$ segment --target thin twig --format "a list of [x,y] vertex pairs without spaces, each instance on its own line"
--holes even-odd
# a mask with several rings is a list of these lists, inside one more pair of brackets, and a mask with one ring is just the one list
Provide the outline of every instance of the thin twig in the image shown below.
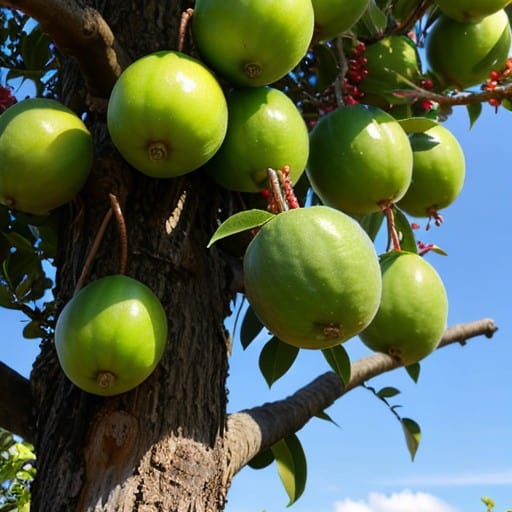
[[179,29],[178,50],[179,52],[183,52],[185,41],[186,33],[191,19],[193,15],[194,9],[188,8],[183,12],[181,16]]
[[109,222],[111,218],[113,213],[112,208],[110,208],[106,213],[97,233],[92,246],[88,254],[87,258],[76,286],[74,292],[74,296],[78,293],[82,287],[89,273],[99,248]]
[[120,255],[119,274],[125,274],[127,266],[128,252],[128,238],[126,224],[119,202],[117,198],[114,194],[110,193],[109,196],[111,204],[111,208],[115,216],[116,221],[118,229],[120,246]]

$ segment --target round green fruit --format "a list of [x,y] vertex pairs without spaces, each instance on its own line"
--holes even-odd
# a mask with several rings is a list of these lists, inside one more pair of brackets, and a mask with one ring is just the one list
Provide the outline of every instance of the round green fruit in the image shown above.
[[93,145],[91,135],[82,121],[74,112],[55,100],[38,98],[32,98],[13,105],[0,116],[0,203],[16,210],[33,214],[45,214],[49,211],[70,201],[84,185],[90,172],[93,159]]
[[244,280],[246,296],[256,314],[267,328],[282,341],[299,348],[322,349],[337,345],[356,335],[369,324],[379,305],[381,293],[381,279],[378,261],[372,242],[357,222],[341,212],[325,206],[316,206],[308,208],[292,209],[279,214],[264,225],[248,246],[244,259]]
[[435,0],[435,2],[443,13],[453,19],[460,22],[475,22],[479,21],[483,18],[492,14],[506,7],[510,2],[510,0]]
[[413,152],[413,165],[412,182],[406,193],[398,203],[398,207],[413,216],[420,217],[428,217],[434,215],[440,210],[450,205],[458,196],[464,184],[465,172],[465,160],[463,150],[454,135],[447,129],[441,125],[437,125],[423,132],[410,134],[409,138]]
[[367,46],[365,51],[367,76],[361,81],[359,88],[365,93],[365,97],[371,98],[375,97],[379,98],[379,104],[397,104],[411,102],[411,98],[401,98],[393,94],[393,91],[410,88],[409,84],[401,78],[417,84],[421,79],[420,63],[416,46],[409,37],[396,35],[387,37]]
[[273,0],[196,0],[192,22],[192,26],[195,43],[203,59],[216,71],[231,83],[241,86],[261,86],[271,84],[284,76],[296,66],[306,53],[313,35],[314,15],[311,0],[281,0],[277,2]]
[[419,361],[431,353],[437,347],[446,328],[448,309],[448,301],[444,286],[436,270],[419,255],[406,252],[391,252],[381,257],[382,283],[382,299],[377,313],[371,323],[360,335],[361,340],[372,350],[388,354],[405,366]]
[[369,0],[312,0],[315,23],[315,34],[314,38],[317,42],[331,39],[351,28],[361,17],[368,7]]
[[55,344],[59,361],[65,374],[78,388],[93,394],[107,396],[119,394],[131,390],[141,383],[151,374],[163,355],[167,337],[167,317],[159,300],[147,286],[132,278],[122,275],[113,275],[96,280],[82,289],[63,309],[57,321],[55,333]]
[[206,167],[207,171],[219,184],[230,190],[245,192],[256,192],[268,186],[267,168],[280,169],[287,164],[290,168],[290,179],[295,184],[305,169],[309,152],[309,137],[306,125],[300,113],[293,102],[282,91],[269,87],[236,89],[227,96],[229,117],[227,133],[222,146]]
[[390,115],[375,106],[358,105],[341,107],[321,118],[312,131],[310,137],[310,153],[307,171],[312,187],[323,203],[354,215],[365,215],[397,201],[404,195],[411,182],[412,170],[412,151],[407,135],[398,122]]
[[492,70],[499,71],[503,69],[510,50],[511,36],[508,16],[503,9],[475,23],[465,22],[461,23],[443,15],[438,19],[430,31],[426,41],[426,55],[431,69],[443,88],[447,89],[451,88],[464,89],[485,82]]
[[108,106],[107,117],[108,129],[114,144],[128,163],[146,175],[159,178],[170,178],[191,172],[205,164],[216,153],[224,138],[227,127],[227,107],[223,91],[212,73],[197,60],[179,52],[163,51],[145,56],[131,64],[121,75],[113,88]]

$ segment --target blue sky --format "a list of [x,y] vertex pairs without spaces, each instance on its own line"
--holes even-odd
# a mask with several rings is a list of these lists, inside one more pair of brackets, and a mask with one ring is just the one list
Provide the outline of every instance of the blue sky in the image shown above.
[[[512,202],[512,179],[508,157],[512,113],[502,109],[497,116],[489,107],[471,131],[464,107],[459,107],[446,124],[457,137],[465,153],[467,166],[466,182],[461,196],[445,213],[445,225],[417,235],[426,242],[435,242],[449,253],[448,257],[428,255],[445,282],[450,301],[449,325],[491,316],[501,328],[492,340],[480,338],[471,341],[466,347],[452,346],[435,353],[423,362],[419,384],[414,384],[402,369],[372,380],[372,386],[395,386],[403,392],[391,402],[404,406],[399,413],[418,421],[424,437],[415,460],[411,463],[399,424],[385,406],[364,389],[353,390],[327,411],[341,428],[317,419],[311,421],[299,434],[308,458],[309,469],[307,488],[302,498],[290,509],[296,512],[453,512],[484,511],[480,496],[490,495],[496,503],[496,512],[512,508],[512,415],[509,368],[512,357],[511,333],[512,273],[510,262],[509,208]],[[321,355],[313,352],[302,352],[292,370],[269,390],[256,364],[265,339],[260,339],[243,352],[236,340],[231,362],[229,411],[234,411],[286,396],[328,369]],[[275,466],[259,471],[245,469],[235,478],[229,497],[227,512],[277,512],[286,510],[287,497],[277,477]],[[21,338],[24,317],[12,311],[0,310],[0,359],[27,376],[38,349],[38,342]],[[354,360],[369,353],[355,338],[345,345]]]

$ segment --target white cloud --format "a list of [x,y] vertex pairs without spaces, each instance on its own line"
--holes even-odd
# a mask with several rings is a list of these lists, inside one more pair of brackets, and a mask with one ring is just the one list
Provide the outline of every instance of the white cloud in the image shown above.
[[388,496],[381,493],[374,492],[369,494],[367,501],[354,501],[350,499],[346,499],[335,503],[334,508],[335,512],[440,512],[457,512],[456,509],[433,495],[422,492],[413,492],[405,490],[398,493],[394,493]]

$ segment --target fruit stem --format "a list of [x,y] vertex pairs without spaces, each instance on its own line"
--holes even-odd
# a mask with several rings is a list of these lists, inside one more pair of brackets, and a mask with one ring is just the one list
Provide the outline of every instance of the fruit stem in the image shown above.
[[394,220],[393,205],[391,204],[387,204],[382,206],[382,211],[386,218],[387,222],[388,235],[392,244],[393,250],[397,251],[401,251],[399,236],[395,226]]
[[116,195],[109,193],[109,196],[111,204],[111,208],[115,216],[117,224],[119,234],[120,246],[120,255],[119,274],[125,274],[127,266],[128,252],[128,239],[125,219],[123,214],[118,200]]
[[194,9],[188,8],[182,13],[180,21],[179,32],[178,51],[183,53],[184,48],[185,38],[188,27],[191,19],[193,15]]
[[77,294],[83,286],[84,283],[88,275],[93,262],[95,258],[104,235],[109,222],[111,218],[113,213],[112,208],[109,208],[105,215],[96,235],[92,246],[88,254],[85,262],[80,276],[75,288],[73,295]]
[[289,177],[290,173],[290,168],[286,165],[280,170],[275,170],[271,168],[266,169],[269,182],[270,188],[267,192],[268,210],[275,214],[280,213],[290,209],[300,208],[300,205],[295,194]]

